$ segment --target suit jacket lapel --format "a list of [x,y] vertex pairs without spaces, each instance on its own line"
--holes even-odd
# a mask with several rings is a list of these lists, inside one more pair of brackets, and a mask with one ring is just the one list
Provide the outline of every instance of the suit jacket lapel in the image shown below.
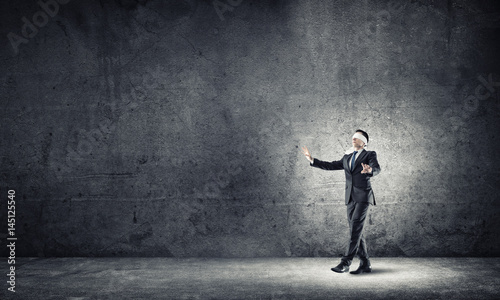
[[356,159],[355,164],[353,170],[359,165],[361,164],[361,162],[367,154],[367,151],[365,150],[363,151],[362,151]]

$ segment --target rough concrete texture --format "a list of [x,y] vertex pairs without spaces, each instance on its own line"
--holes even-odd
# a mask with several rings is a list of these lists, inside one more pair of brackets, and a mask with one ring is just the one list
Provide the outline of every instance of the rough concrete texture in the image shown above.
[[[244,259],[198,258],[107,258],[46,258],[42,259],[24,258],[19,262],[19,274],[16,289],[16,298],[4,288],[0,290],[1,299],[47,300],[64,299],[86,300],[93,299],[384,299],[500,299],[500,262],[498,258],[379,258],[372,260],[373,272],[359,275],[335,273],[329,270],[334,263],[328,258],[248,258]],[[0,261],[0,267],[7,264]]]
[[[362,128],[370,134],[370,149],[376,151],[383,171],[372,182],[377,201],[365,228],[371,256],[500,256],[499,173],[495,162],[498,148],[500,74],[499,1],[249,1],[84,0],[58,5],[58,11],[44,20],[42,7],[34,1],[2,1],[0,12],[2,47],[0,51],[1,85],[1,147],[0,234],[5,244],[8,188],[16,191],[17,256],[160,256],[195,257],[338,256],[346,248],[347,228],[344,200],[344,174],[310,168],[299,147],[306,144],[315,158],[340,160],[355,129]],[[17,55],[8,38],[10,31],[21,39],[24,30],[29,37],[19,44]],[[24,20],[42,25],[34,32]],[[8,249],[0,247],[3,256]]]

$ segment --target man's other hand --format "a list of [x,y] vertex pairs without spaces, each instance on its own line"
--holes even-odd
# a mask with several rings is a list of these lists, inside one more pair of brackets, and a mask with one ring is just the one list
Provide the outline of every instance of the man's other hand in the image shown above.
[[363,168],[364,169],[360,172],[363,174],[367,174],[372,173],[372,168],[367,164],[365,164],[361,163]]

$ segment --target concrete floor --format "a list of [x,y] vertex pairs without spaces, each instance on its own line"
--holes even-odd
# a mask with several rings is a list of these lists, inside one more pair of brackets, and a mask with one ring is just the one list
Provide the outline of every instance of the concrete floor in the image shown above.
[[[363,299],[500,299],[500,258],[372,258],[373,273],[356,275],[334,273],[329,269],[338,263],[338,259],[326,258],[259,258],[237,259],[195,258],[184,259],[168,258],[21,258],[16,260],[16,296],[8,291],[4,276],[0,299]],[[8,272],[7,258],[0,262],[1,273]],[[357,267],[358,261],[354,260],[351,270]]]

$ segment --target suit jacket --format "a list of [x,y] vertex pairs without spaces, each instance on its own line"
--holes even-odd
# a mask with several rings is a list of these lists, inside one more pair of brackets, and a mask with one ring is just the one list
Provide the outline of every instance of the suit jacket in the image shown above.
[[[314,159],[313,163],[310,163],[311,166],[326,170],[339,170],[344,169],[346,178],[345,195],[345,204],[347,205],[351,197],[356,202],[367,202],[376,205],[375,199],[370,182],[370,178],[378,174],[381,170],[377,160],[376,152],[364,150],[356,159],[353,171],[350,170],[349,163],[353,154],[346,154],[341,160],[329,162]],[[361,163],[368,164],[372,169],[372,174],[362,174],[361,172],[363,168]]]

